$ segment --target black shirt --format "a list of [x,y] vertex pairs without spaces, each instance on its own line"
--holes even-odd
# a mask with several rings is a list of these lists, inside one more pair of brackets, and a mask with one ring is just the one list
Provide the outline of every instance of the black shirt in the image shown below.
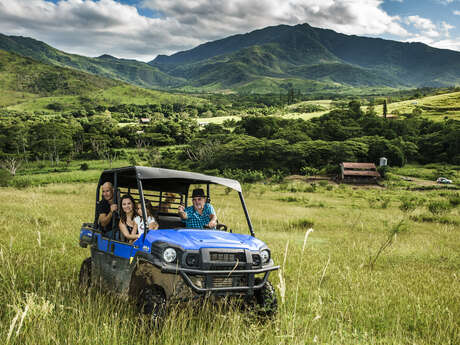
[[[100,219],[99,218],[100,214],[105,214],[107,215],[110,211],[110,205],[108,201],[104,199],[100,201],[99,201],[97,205],[97,219]],[[100,224],[98,220],[98,222],[100,228],[104,233],[112,230],[112,227],[113,217],[105,227]],[[117,223],[115,227],[117,227]]]

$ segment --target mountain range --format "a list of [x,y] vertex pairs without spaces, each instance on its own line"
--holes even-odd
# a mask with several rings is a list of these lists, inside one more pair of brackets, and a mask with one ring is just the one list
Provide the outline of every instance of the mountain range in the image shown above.
[[284,25],[274,26],[205,43],[189,50],[176,53],[170,56],[160,55],[148,63],[132,60],[120,59],[107,55],[91,58],[62,52],[44,43],[30,38],[0,35],[0,49],[22,55],[48,64],[75,69],[109,78],[117,79],[147,88],[192,91],[219,91],[226,90],[253,93],[279,92],[294,88],[303,92],[322,91],[341,91],[352,88],[408,88],[428,86],[440,87],[460,84],[460,52],[434,48],[421,43],[408,43],[342,34],[330,30],[311,27],[307,23],[293,26]]

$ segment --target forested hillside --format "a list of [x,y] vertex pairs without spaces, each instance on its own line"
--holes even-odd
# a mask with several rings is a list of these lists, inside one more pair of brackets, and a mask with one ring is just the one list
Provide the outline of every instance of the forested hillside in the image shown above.
[[[460,83],[460,52],[438,49],[419,43],[405,43],[380,39],[346,35],[327,30],[312,27],[307,24],[292,26],[283,25],[261,29],[242,35],[236,35],[220,40],[206,43],[188,51],[179,52],[170,56],[158,56],[151,64],[174,76],[186,78],[194,86],[210,86],[217,82],[221,88],[231,88],[248,91],[271,85],[272,90],[288,89],[294,85],[302,91],[311,91],[313,81],[325,83],[329,89],[336,89],[338,93],[345,86],[362,87],[376,86],[385,87],[409,87],[454,85]],[[232,78],[225,77],[230,67],[233,71]],[[273,79],[284,81],[276,84],[272,83]],[[219,79],[217,75],[223,75],[224,79]]]
[[37,61],[57,66],[70,68],[98,75],[109,78],[121,80],[139,86],[151,88],[166,88],[175,87],[183,84],[183,80],[172,77],[145,63],[136,60],[118,59],[109,55],[104,55],[94,58],[62,52],[42,42],[27,37],[13,36],[8,36],[0,34],[0,49],[32,58]]
[[84,90],[89,92],[122,84],[109,78],[103,78],[71,69],[47,65],[36,61],[32,59],[23,57],[19,55],[0,50],[0,87],[2,91],[8,90],[46,95],[72,95],[79,94]]

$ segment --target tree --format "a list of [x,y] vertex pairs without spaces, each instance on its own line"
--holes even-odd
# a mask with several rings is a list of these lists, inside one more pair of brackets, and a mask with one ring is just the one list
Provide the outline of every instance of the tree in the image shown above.
[[45,121],[37,120],[31,127],[31,141],[32,153],[37,157],[43,159],[49,159],[53,165],[59,162],[62,158],[69,156],[73,149],[72,128],[67,124],[59,120],[54,119]]
[[387,101],[388,100],[384,99],[383,104],[383,114],[384,118],[387,118]]
[[6,170],[14,177],[16,173],[22,164],[22,159],[19,157],[13,155],[9,155],[5,157],[0,161],[0,167]]

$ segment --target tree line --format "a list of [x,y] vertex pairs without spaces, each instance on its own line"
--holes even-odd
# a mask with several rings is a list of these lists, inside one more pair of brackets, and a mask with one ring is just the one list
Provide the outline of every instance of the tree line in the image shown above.
[[[10,161],[48,160],[52,164],[79,159],[105,159],[111,161],[126,154],[125,149],[134,149],[133,159],[149,160],[149,164],[163,167],[207,171],[221,171],[231,169],[248,169],[268,172],[281,171],[288,173],[300,173],[305,166],[333,172],[341,161],[378,162],[379,157],[387,157],[390,165],[401,166],[408,162],[432,163],[437,162],[460,164],[460,121],[448,120],[437,122],[418,116],[401,119],[387,119],[377,116],[373,111],[363,112],[359,101],[355,100],[320,117],[307,121],[300,119],[287,119],[260,114],[243,117],[241,121],[229,120],[220,125],[210,124],[200,129],[195,120],[171,109],[170,116],[152,120],[149,124],[122,123],[108,114],[75,117],[68,114],[60,115],[34,116],[4,110],[0,111],[0,157],[4,166]],[[172,148],[167,150],[158,149],[167,146]]]

